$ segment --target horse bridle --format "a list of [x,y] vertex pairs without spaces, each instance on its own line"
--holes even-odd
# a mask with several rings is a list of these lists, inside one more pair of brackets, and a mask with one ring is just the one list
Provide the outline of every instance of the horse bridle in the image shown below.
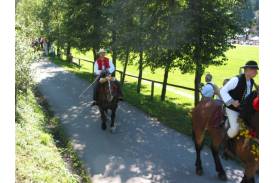
[[[113,96],[111,88],[111,83],[110,79],[107,79],[108,84],[108,88],[111,98],[110,102],[111,101],[113,100]],[[105,75],[105,79],[106,78],[109,72],[105,69],[104,70],[103,69],[101,73],[104,77]]]
[[113,100],[113,97],[111,89],[111,82],[108,78],[107,82],[108,80],[108,85],[109,91],[111,98],[110,102],[111,101]]

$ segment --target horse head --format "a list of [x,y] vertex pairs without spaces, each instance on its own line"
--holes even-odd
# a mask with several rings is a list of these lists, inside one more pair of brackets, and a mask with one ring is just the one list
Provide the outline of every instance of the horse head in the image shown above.
[[115,85],[112,80],[114,80],[113,79],[108,71],[109,70],[103,70],[101,73],[99,83],[100,81],[100,87],[99,91],[100,91],[99,95],[100,97],[103,101],[112,102],[116,95],[115,90]]

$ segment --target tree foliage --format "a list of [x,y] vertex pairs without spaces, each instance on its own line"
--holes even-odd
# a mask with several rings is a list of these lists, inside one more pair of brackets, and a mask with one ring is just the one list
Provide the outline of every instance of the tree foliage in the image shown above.
[[196,74],[194,84],[196,90],[195,95],[195,104],[199,99],[198,91],[200,81],[204,71],[209,65],[221,65],[225,63],[227,59],[224,53],[233,46],[228,40],[233,38],[238,34],[243,32],[243,29],[252,16],[251,11],[257,8],[257,1],[253,0],[151,0],[48,0],[39,0],[34,3],[30,3],[31,0],[23,0],[19,4],[21,10],[26,16],[20,17],[26,26],[34,27],[37,29],[35,35],[41,34],[46,36],[59,47],[65,49],[69,52],[71,47],[77,48],[78,50],[85,51],[92,49],[95,55],[97,50],[103,46],[111,49],[113,60],[115,64],[117,57],[124,62],[124,72],[125,72],[131,56],[139,57],[136,62],[139,70],[139,75],[137,91],[140,91],[142,72],[145,67],[150,67],[152,72],[157,68],[162,68],[165,70],[163,83],[164,82],[161,99],[165,99],[166,88],[169,72],[174,69],[181,69],[182,73],[195,72]]

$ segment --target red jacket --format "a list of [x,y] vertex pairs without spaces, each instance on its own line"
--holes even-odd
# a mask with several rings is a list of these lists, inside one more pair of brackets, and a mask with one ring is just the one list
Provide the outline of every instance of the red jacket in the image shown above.
[[101,58],[98,58],[96,61],[98,65],[98,70],[102,70],[102,66],[104,65],[105,69],[109,69],[110,68],[109,59],[105,57]]

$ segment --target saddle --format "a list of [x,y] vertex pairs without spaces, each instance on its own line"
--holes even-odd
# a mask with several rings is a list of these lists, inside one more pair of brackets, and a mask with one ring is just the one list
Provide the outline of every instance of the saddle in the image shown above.
[[116,79],[117,78],[110,76],[106,76],[108,77],[100,77],[99,81],[101,84],[107,82],[108,80],[111,81],[115,81]]

